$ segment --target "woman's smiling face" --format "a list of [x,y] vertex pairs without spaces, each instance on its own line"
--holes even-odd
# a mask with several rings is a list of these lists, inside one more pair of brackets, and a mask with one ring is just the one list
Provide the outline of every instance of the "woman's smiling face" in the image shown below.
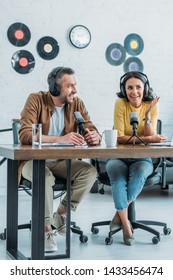
[[125,84],[125,89],[127,97],[132,106],[136,108],[140,107],[140,105],[141,105],[144,93],[144,84],[140,79],[132,77],[127,80]]

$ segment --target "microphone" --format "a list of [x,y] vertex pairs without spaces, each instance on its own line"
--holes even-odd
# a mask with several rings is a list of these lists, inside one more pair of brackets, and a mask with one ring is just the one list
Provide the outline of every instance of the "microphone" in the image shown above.
[[79,133],[84,136],[86,133],[84,123],[85,122],[80,112],[78,111],[74,112],[74,114],[75,120],[79,129]]
[[142,143],[146,145],[146,142],[141,138],[137,135],[137,126],[139,122],[138,121],[138,116],[137,112],[130,112],[130,123],[133,127],[133,133],[131,137],[124,143],[127,144],[128,144],[131,139],[133,138],[133,147],[135,144],[135,140],[136,138]]
[[130,112],[130,123],[133,127],[133,130],[137,130],[138,120],[138,116],[137,112]]

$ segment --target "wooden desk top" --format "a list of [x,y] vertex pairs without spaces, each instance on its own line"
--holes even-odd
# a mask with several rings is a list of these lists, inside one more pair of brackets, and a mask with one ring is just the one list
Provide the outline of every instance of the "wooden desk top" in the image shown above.
[[97,146],[84,148],[66,147],[42,147],[41,149],[37,148],[33,148],[29,145],[11,145],[13,144],[6,145],[0,144],[0,156],[15,160],[21,160],[44,159],[60,159],[89,158],[87,159],[96,158],[137,158],[150,157],[154,158],[163,157],[173,157],[173,147],[159,146],[147,146],[140,144],[134,146],[130,144],[126,145],[119,145],[114,148],[108,148],[104,146]]

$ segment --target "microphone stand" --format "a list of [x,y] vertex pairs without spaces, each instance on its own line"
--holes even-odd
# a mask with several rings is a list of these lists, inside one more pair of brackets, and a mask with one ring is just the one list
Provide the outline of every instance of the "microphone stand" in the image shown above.
[[133,123],[133,133],[131,137],[125,142],[125,144],[129,144],[128,143],[133,137],[133,144],[132,142],[133,146],[135,146],[135,142],[136,138],[142,143],[145,145],[147,145],[147,143],[140,138],[137,134],[137,127],[136,123]]

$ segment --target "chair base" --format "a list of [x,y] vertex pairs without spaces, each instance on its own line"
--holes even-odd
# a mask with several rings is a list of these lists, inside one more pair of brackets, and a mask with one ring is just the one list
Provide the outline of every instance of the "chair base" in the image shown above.
[[[84,232],[79,228],[81,227],[77,226],[75,222],[71,221],[70,226],[71,231],[74,233],[79,235],[79,239],[81,243],[86,243],[88,241],[88,237],[82,233]],[[27,224],[23,224],[19,225],[18,226],[19,231],[21,229],[30,229],[31,231],[31,222]],[[0,233],[0,239],[2,240],[6,240],[6,229],[5,227],[4,232]]]
[[[139,220],[132,220],[131,222],[133,229],[139,229],[137,228],[144,230],[153,234],[154,236],[152,239],[153,244],[157,244],[160,240],[160,232],[150,226],[150,225],[159,226],[163,227],[163,232],[165,235],[169,235],[171,233],[171,229],[167,227],[167,225],[168,224],[157,221]],[[91,231],[93,234],[97,234],[99,231],[98,226],[103,226],[107,225],[109,226],[111,221],[110,220],[108,221],[104,221],[92,223]],[[111,245],[113,241],[113,240],[112,236],[116,233],[121,230],[121,228],[114,231],[109,231],[108,236],[105,240],[105,244],[107,245]]]

